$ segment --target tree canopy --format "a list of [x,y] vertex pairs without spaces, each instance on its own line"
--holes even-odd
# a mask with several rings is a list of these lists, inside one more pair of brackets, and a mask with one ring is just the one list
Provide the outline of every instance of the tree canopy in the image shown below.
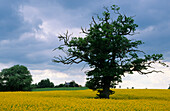
[[31,87],[32,77],[28,69],[26,69],[28,68],[22,65],[14,65],[13,67],[4,69],[0,72],[0,90],[3,91],[24,91],[31,90]]
[[[163,56],[162,54],[158,54],[148,55],[144,52],[138,49],[139,44],[140,45],[144,43],[140,40],[136,40],[130,39],[130,36],[134,35],[138,25],[134,23],[134,20],[132,16],[129,17],[120,13],[120,7],[116,6],[117,5],[112,5],[110,9],[105,7],[105,11],[102,13],[102,17],[97,16],[97,22],[93,16],[92,21],[88,30],[81,28],[83,33],[85,34],[85,37],[72,37],[72,35],[67,32],[63,35],[58,36],[59,40],[64,42],[64,44],[59,46],[54,50],[60,50],[64,52],[67,56],[60,56],[54,57],[53,62],[61,63],[66,64],[74,64],[72,63],[78,64],[82,62],[86,62],[92,70],[86,72],[87,77],[88,75],[87,82],[87,86],[92,89],[95,90],[99,88],[103,88],[102,94],[104,98],[109,98],[110,93],[109,91],[111,86],[117,84],[122,81],[122,76],[125,76],[125,73],[134,74],[132,73],[137,72],[140,74],[145,75],[154,72],[161,72],[154,69],[150,70],[152,68],[152,64],[159,63],[165,66],[167,65],[162,62]],[[117,15],[117,19],[113,20],[111,14]]]
[[40,88],[50,88],[54,87],[54,83],[53,82],[49,82],[51,81],[47,78],[47,79],[42,80],[39,82],[37,87]]

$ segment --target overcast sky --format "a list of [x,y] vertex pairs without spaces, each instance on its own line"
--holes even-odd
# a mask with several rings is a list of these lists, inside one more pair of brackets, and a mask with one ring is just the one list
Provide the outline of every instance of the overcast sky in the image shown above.
[[[162,53],[164,56],[164,62],[170,65],[170,15],[170,0],[0,0],[0,70],[11,67],[12,66],[18,64],[26,66],[30,71],[33,77],[33,83],[36,83],[43,79],[49,78],[53,82],[56,84],[64,83],[65,81],[70,82],[68,81],[75,80],[79,84],[84,85],[86,80],[86,76],[84,72],[89,69],[87,64],[83,70],[84,63],[77,65],[73,65],[71,66],[54,63],[51,61],[53,57],[62,53],[57,51],[51,51],[55,48],[58,47],[60,43],[57,38],[58,35],[66,32],[66,29],[75,36],[83,36],[80,32],[81,27],[88,28],[91,21],[92,21],[91,17],[97,14],[101,14],[104,6],[109,7],[114,4],[120,6],[122,13],[131,16],[135,16],[135,23],[139,25],[136,31],[141,34],[137,34],[132,37],[132,39],[142,40],[145,44],[139,47],[144,51],[149,54],[158,53]],[[126,77],[123,78],[123,83],[119,84],[124,88],[128,87],[143,88],[152,88],[167,89],[170,83],[170,67],[166,68],[159,65],[155,65],[156,69],[164,71],[164,73],[153,73],[147,76],[137,74],[131,75],[126,74]]]

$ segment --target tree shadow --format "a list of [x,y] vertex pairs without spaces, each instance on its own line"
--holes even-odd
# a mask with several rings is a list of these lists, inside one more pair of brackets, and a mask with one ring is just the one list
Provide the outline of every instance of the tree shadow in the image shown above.
[[[130,95],[122,94],[124,95],[119,94],[121,95],[116,95],[110,96],[110,98],[108,99],[115,100],[141,100],[139,99],[148,100],[165,100],[169,101],[169,99],[167,98],[162,97],[148,96],[140,96]],[[105,98],[100,98],[96,96],[97,97],[87,97],[85,98],[92,99],[107,99]]]

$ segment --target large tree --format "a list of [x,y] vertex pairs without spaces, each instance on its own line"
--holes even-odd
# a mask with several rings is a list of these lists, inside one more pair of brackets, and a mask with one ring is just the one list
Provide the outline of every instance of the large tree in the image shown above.
[[[68,34],[68,30],[64,35],[60,35],[58,38],[65,43],[56,49],[63,51],[66,55],[65,57],[62,56],[54,57],[53,61],[58,63],[69,64],[84,62],[88,63],[88,64],[92,70],[85,72],[88,77],[87,86],[94,90],[100,88],[104,89],[100,92],[104,98],[109,98],[110,91],[110,87],[120,82],[125,73],[134,74],[132,73],[137,72],[140,74],[145,75],[154,72],[160,72],[162,71],[150,70],[148,72],[148,69],[152,68],[152,64],[157,62],[165,66],[166,64],[160,61],[163,59],[163,55],[159,54],[147,55],[142,51],[138,49],[139,44],[140,45],[144,43],[139,40],[134,40],[130,39],[130,36],[134,35],[136,29],[138,25],[134,23],[134,20],[132,16],[128,17],[124,15],[119,12],[119,7],[115,5],[111,6],[111,10],[113,13],[110,12],[109,8],[105,8],[105,11],[102,13],[103,17],[97,16],[97,22],[93,16],[91,25],[90,23],[90,29],[86,30],[82,28],[82,33],[84,33],[86,37],[72,37]],[[114,20],[111,18],[112,13],[117,19]]]
[[31,87],[32,77],[28,69],[26,69],[28,68],[22,65],[14,65],[13,67],[4,69],[0,72],[0,90],[3,91],[24,91],[31,90]]

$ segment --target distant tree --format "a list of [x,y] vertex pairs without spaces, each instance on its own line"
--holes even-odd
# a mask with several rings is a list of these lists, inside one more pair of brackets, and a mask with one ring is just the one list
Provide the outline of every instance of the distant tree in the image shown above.
[[69,84],[69,87],[79,87],[79,86],[75,81],[71,81]]
[[48,79],[41,80],[38,84],[38,88],[53,88],[54,87],[54,83],[53,82],[49,82],[51,81],[47,78]]
[[28,67],[26,67],[22,65],[14,65],[13,67],[4,69],[0,72],[0,90],[3,91],[24,91],[31,90],[31,87],[32,77],[30,73],[27,68]]
[[93,69],[89,71],[86,71],[86,75],[88,76],[87,80],[88,80],[87,84],[89,88],[95,90],[101,88],[104,90],[99,92],[102,96],[99,97],[105,98],[109,98],[110,92],[110,88],[113,83],[117,83],[122,82],[122,76],[125,76],[125,73],[134,74],[132,73],[137,72],[140,74],[145,75],[154,72],[162,72],[154,70],[147,70],[152,68],[152,64],[159,63],[165,66],[167,65],[161,61],[163,59],[163,55],[161,54],[146,55],[144,52],[138,49],[139,44],[140,45],[144,43],[139,40],[129,39],[132,34],[133,36],[138,25],[134,23],[134,20],[132,16],[129,17],[119,12],[120,7],[115,5],[111,6],[111,10],[117,19],[113,20],[111,17],[111,11],[106,7],[102,17],[97,16],[98,20],[97,22],[93,16],[91,25],[90,23],[90,29],[86,30],[82,28],[82,33],[84,33],[86,37],[73,37],[70,39],[71,35],[68,32],[63,35],[59,35],[59,39],[65,43],[61,45],[56,49],[63,51],[66,55],[65,57],[62,56],[54,57],[53,62],[67,64],[74,64],[72,63],[78,64],[82,62],[86,62]]
[[34,89],[34,88],[38,88],[38,84],[36,82],[35,84],[31,84],[31,88]]
[[64,84],[59,84],[58,87],[64,87]]

